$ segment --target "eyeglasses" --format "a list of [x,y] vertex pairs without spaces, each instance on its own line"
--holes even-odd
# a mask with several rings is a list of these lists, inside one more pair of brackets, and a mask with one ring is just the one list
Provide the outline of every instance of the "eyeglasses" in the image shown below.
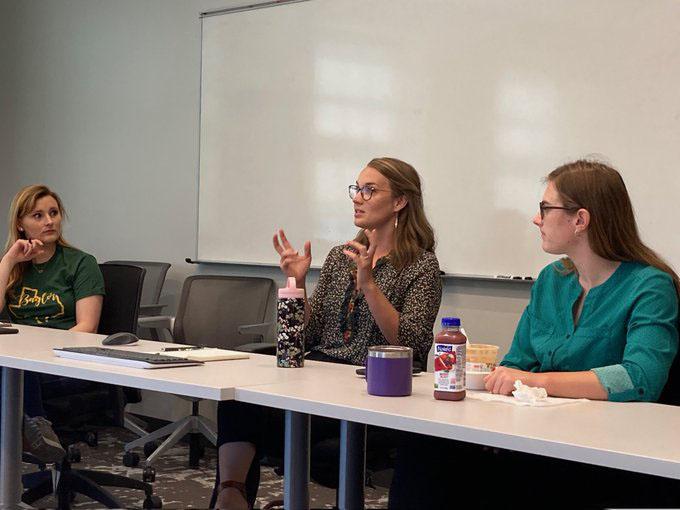
[[350,198],[353,199],[357,196],[357,194],[361,193],[362,198],[367,201],[371,198],[374,192],[379,191],[384,191],[384,190],[367,185],[360,187],[357,185],[349,185],[348,190]]
[[566,207],[568,206],[556,206],[546,205],[542,200],[539,204],[540,215],[541,219],[544,219],[546,210],[556,209],[560,210],[575,211],[581,208],[580,207],[574,206]]

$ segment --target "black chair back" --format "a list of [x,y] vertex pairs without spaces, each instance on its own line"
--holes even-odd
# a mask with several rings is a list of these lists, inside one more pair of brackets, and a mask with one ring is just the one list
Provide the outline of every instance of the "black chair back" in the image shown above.
[[98,331],[99,333],[108,335],[119,332],[136,332],[145,273],[145,269],[134,265],[112,264],[99,264],[104,279],[106,294],[104,298]]

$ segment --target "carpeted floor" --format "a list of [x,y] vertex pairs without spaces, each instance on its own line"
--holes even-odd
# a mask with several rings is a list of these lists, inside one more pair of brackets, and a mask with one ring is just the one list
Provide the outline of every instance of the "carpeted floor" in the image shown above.
[[[156,466],[156,480],[153,484],[155,494],[162,499],[164,509],[193,508],[208,508],[215,476],[216,450],[210,447],[206,449],[199,469],[188,468],[188,445],[180,444],[160,458]],[[142,467],[128,468],[122,465],[123,444],[137,437],[126,429],[112,428],[103,428],[98,430],[100,442],[96,448],[91,448],[83,443],[79,444],[82,454],[82,461],[73,468],[100,470],[128,476],[140,480],[142,476]],[[263,467],[261,483],[256,507],[260,508],[271,501],[283,499],[283,479],[274,473],[272,468]],[[312,482],[310,486],[310,502],[312,508],[334,508],[336,492]],[[142,508],[144,494],[140,491],[113,488],[109,490],[128,508]],[[387,504],[387,489],[379,487],[375,489],[366,487],[366,508],[385,508]],[[73,504],[74,508],[82,509],[101,508],[99,504],[83,496],[78,496]],[[55,501],[52,496],[47,496],[34,505],[40,508],[55,508]],[[23,469],[24,473],[35,471],[36,467],[25,463]],[[140,449],[139,454],[143,459],[143,454]]]

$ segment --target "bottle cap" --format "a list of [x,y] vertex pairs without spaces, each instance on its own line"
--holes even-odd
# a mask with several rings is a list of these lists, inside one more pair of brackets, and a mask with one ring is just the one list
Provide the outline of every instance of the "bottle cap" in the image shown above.
[[459,327],[461,324],[460,318],[454,317],[443,317],[441,323],[443,328],[444,327]]
[[296,286],[296,281],[295,277],[288,277],[286,287],[278,289],[278,298],[300,299],[304,299],[304,289],[298,288]]

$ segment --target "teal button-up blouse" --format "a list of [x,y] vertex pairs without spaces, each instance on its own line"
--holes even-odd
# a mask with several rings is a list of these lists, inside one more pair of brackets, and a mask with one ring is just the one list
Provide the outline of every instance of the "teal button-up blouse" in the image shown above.
[[582,291],[576,273],[561,274],[562,262],[556,262],[543,269],[532,288],[530,301],[519,322],[510,351],[502,360],[501,365],[534,372],[565,371],[594,371],[607,392],[611,401],[657,401],[667,380],[669,370],[678,348],[678,299],[671,276],[653,267],[631,262],[622,263],[606,282],[591,289],[586,296],[578,323],[574,325],[572,310]]

